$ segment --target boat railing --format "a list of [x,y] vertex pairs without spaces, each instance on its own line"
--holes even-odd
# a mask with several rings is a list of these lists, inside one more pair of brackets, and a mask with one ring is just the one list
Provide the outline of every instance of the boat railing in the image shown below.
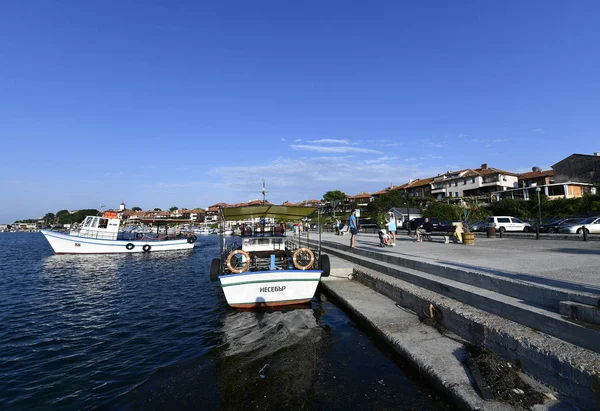
[[72,230],[71,235],[75,235],[81,237],[89,238],[93,239],[112,240],[117,240],[118,233],[112,232],[105,232],[85,230],[81,230],[74,233]]

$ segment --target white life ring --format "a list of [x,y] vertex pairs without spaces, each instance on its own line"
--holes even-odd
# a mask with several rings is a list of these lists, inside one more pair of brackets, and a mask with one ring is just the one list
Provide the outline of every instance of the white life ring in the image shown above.
[[[306,270],[311,269],[313,265],[315,260],[314,253],[308,248],[303,247],[298,249],[293,253],[292,257],[293,263],[296,268],[300,270]],[[299,261],[297,260],[299,255],[303,252],[306,252],[309,256],[310,257],[310,261],[305,265],[301,265]]]
[[[240,249],[231,251],[227,258],[226,263],[227,267],[231,272],[236,274],[245,272],[250,266],[251,261],[250,260],[250,256],[244,251]],[[245,262],[243,266],[239,268],[232,267],[232,258],[237,255],[241,255],[245,258]]]

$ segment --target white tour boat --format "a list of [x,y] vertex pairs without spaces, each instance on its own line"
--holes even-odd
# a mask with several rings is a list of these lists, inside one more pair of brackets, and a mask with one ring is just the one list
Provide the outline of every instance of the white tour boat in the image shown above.
[[240,226],[241,237],[225,237],[221,229],[220,257],[212,260],[210,271],[211,280],[220,282],[227,302],[231,307],[244,308],[298,304],[308,302],[313,298],[321,277],[329,275],[330,267],[329,256],[320,254],[320,246],[314,250],[300,244],[300,239],[293,241],[291,237],[286,237],[284,222],[298,221],[312,213],[316,208],[306,207],[270,205],[234,207],[220,209],[221,227],[225,227],[225,221],[261,221],[258,229]]
[[[78,229],[67,234],[49,230],[41,230],[56,254],[87,254],[110,253],[135,253],[191,249],[195,247],[196,236],[190,233],[182,237],[170,236],[166,234],[161,235],[158,227],[155,235],[139,232],[120,232],[121,220],[116,212],[106,212],[101,216],[87,216]],[[151,222],[167,224],[169,220],[152,221]]]

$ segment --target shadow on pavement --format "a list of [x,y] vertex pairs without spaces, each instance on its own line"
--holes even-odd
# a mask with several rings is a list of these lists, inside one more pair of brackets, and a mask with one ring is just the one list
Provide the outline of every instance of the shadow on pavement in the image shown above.
[[600,255],[600,249],[589,249],[569,248],[556,248],[554,249],[547,250],[549,251],[572,254],[586,255],[584,254],[593,255]]
[[536,284],[546,285],[552,287],[597,294],[600,290],[600,287],[589,286],[571,282],[551,279],[533,275],[523,274],[492,269],[467,264],[463,264],[449,261],[437,260],[437,262],[441,264],[474,270],[508,278],[514,279]]

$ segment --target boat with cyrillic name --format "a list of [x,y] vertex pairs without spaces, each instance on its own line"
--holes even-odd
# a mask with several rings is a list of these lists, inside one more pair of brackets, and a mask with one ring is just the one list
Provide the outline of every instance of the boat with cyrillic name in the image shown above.
[[[321,277],[329,276],[330,266],[329,257],[320,252],[320,246],[314,249],[308,247],[308,237],[304,246],[300,241],[300,237],[296,240],[287,236],[286,223],[300,221],[316,210],[312,207],[290,206],[264,204],[266,205],[220,208],[221,222],[220,257],[212,260],[210,271],[211,281],[220,281],[227,302],[231,307],[246,308],[288,305],[308,302],[313,298]],[[241,222],[238,228],[242,236],[224,236],[226,223]],[[258,225],[254,227],[247,221],[259,221]]]

